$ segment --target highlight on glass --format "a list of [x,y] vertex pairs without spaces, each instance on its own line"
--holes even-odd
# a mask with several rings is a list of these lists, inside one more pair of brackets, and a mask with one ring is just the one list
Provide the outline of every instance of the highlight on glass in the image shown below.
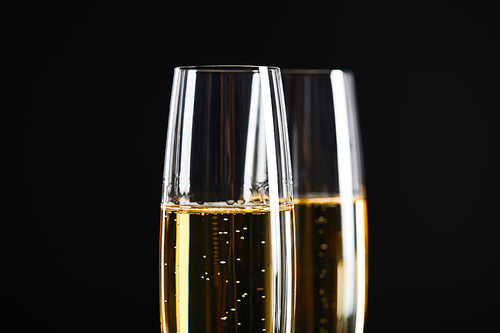
[[291,332],[293,328],[295,269],[294,218],[289,145],[280,68],[260,66],[195,66],[175,68],[167,133],[161,209],[160,264],[160,312],[162,332]]
[[313,332],[362,333],[366,308],[367,282],[367,230],[366,207],[361,148],[356,107],[354,81],[352,73],[340,70],[289,70],[283,69],[284,92],[287,108],[294,186],[297,259],[297,301],[295,331],[303,333]]

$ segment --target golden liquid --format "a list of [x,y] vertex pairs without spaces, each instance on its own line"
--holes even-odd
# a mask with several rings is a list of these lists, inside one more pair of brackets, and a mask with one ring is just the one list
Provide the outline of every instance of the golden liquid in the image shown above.
[[296,332],[301,333],[317,332],[322,333],[341,333],[362,332],[363,323],[365,314],[367,270],[366,263],[367,238],[365,199],[358,199],[353,203],[354,225],[356,230],[352,230],[351,234],[355,240],[357,261],[352,263],[355,271],[354,281],[350,285],[354,290],[352,306],[346,312],[346,296],[341,292],[345,285],[345,260],[343,250],[343,238],[345,223],[342,219],[342,213],[340,201],[338,197],[330,198],[295,199],[295,207],[297,235],[297,268],[296,315],[295,324]]
[[[293,306],[292,300],[282,298],[294,296],[284,294],[279,279],[284,278],[286,267],[293,260],[292,253],[286,253],[283,244],[277,244],[288,240],[276,236],[281,234],[272,226],[278,224],[293,226],[293,207],[285,207],[279,211],[279,221],[273,220],[269,207],[257,209],[218,208],[175,206],[163,206],[160,257],[160,282],[161,328],[162,332],[278,332],[277,327],[287,318],[276,318],[277,309],[281,309],[283,303]],[[275,257],[288,259],[275,261]]]

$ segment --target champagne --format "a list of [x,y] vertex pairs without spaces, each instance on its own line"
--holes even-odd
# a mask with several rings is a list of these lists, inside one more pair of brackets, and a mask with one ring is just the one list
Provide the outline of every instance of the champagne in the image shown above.
[[356,199],[353,207],[355,232],[351,234],[357,242],[363,242],[357,245],[358,252],[356,255],[363,261],[352,263],[356,281],[351,284],[352,296],[350,305],[346,312],[347,292],[343,284],[348,277],[345,273],[345,265],[343,235],[346,231],[341,229],[346,222],[342,220],[342,208],[338,196],[329,198],[317,198],[295,199],[295,205],[297,236],[297,271],[296,318],[295,324],[296,332],[305,333],[311,332],[330,333],[353,333],[355,326],[362,329],[365,309],[366,295],[366,262],[364,258],[366,251],[366,230],[365,199]]
[[[293,206],[280,207],[278,221],[273,216],[269,207],[249,208],[241,206],[237,208],[219,207],[162,206],[162,216],[160,262],[160,295],[162,332],[276,332],[281,321],[275,318],[276,314],[291,315],[291,309],[285,309],[286,303],[289,308],[293,305],[292,286],[289,281],[285,291],[281,289],[280,279],[287,279],[283,272],[293,261]],[[289,242],[287,246],[274,242]],[[288,229],[279,231],[283,227]]]

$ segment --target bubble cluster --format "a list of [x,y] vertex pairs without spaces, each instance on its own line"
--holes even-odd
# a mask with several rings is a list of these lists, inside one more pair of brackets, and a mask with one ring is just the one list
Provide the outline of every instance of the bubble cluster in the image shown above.
[[[168,294],[171,300],[177,303],[175,307],[167,307],[172,315],[182,315],[183,301],[189,304],[197,299],[209,301],[207,309],[216,309],[215,321],[223,322],[223,327],[244,326],[251,322],[252,331],[266,331],[266,320],[269,298],[265,290],[269,277],[268,266],[268,223],[264,213],[254,214],[233,213],[196,211],[189,214],[189,219],[181,219],[182,226],[177,225],[170,243],[169,258],[172,268],[168,273],[178,276],[169,281],[176,292]],[[177,230],[186,230],[184,223],[189,223],[188,232],[190,239],[187,244],[183,239],[183,231]],[[237,201],[228,200],[227,205],[242,204],[246,201]],[[189,277],[196,276],[195,283],[185,275],[188,271]],[[200,298],[196,295],[208,295],[212,295],[208,298]],[[183,285],[188,286],[189,293],[184,292]],[[168,265],[165,260],[164,265],[166,271]],[[205,240],[200,236],[205,232]],[[184,299],[184,295],[189,295],[189,299]]]

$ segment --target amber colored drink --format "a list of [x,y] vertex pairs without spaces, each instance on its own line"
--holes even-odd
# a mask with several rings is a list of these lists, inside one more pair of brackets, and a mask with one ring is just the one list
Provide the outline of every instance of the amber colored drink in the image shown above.
[[[270,207],[247,209],[212,207],[183,208],[174,206],[164,207],[162,209],[162,219],[160,259],[160,284],[161,320],[162,332],[277,332],[274,320],[276,303],[280,301],[283,291],[277,287],[277,279],[284,278],[281,273],[286,263],[280,261],[284,256],[280,249],[286,248],[276,243],[287,240],[274,237]],[[293,206],[280,209],[279,216],[280,220],[289,220],[284,224],[293,226]]]
[[[344,313],[342,292],[343,264],[344,256],[343,251],[341,203],[338,197],[322,198],[295,199],[295,204],[297,236],[297,271],[296,320],[295,324],[296,332],[305,333],[312,332],[329,333],[350,333],[355,319]],[[358,283],[356,298],[356,303],[358,307],[356,316],[364,316],[366,297],[366,261],[356,266],[356,272]],[[365,199],[359,199],[354,202],[354,214],[355,224],[364,227],[362,232],[366,232]],[[366,254],[366,235],[363,235],[365,244],[358,244],[358,248],[363,247]],[[363,319],[357,317],[358,321]]]

